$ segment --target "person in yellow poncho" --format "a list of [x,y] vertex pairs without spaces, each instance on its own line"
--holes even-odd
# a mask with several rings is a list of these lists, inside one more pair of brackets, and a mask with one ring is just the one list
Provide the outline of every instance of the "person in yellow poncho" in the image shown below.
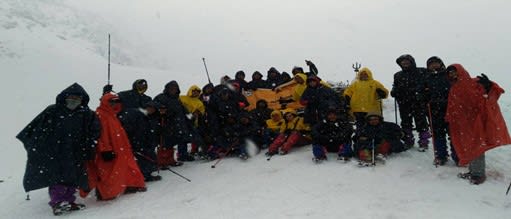
[[356,126],[358,131],[365,123],[365,118],[368,112],[380,112],[382,115],[382,104],[381,99],[384,99],[388,97],[388,90],[378,81],[373,79],[373,75],[370,69],[366,67],[362,67],[357,74],[356,80],[344,91],[344,95],[347,103],[350,107],[353,114],[356,120]]
[[282,114],[280,110],[273,110],[271,114],[271,118],[265,121],[266,123],[263,132],[264,143],[262,147],[263,148],[267,148],[275,139],[279,134],[281,125],[284,123],[284,118],[283,120]]
[[193,135],[191,154],[196,154],[198,151],[199,146],[204,153],[206,150],[204,141],[198,131],[199,121],[205,113],[205,107],[202,101],[200,100],[201,90],[197,85],[192,85],[188,90],[187,95],[181,95],[179,98],[186,110],[192,123],[192,137]]
[[310,132],[310,127],[303,122],[303,118],[298,116],[295,110],[291,109],[285,109],[284,114],[285,122],[281,125],[280,129],[280,133],[270,146],[266,155],[268,156],[272,156],[277,153],[280,147],[280,154],[283,155],[287,154],[293,146],[300,144],[306,144],[310,142],[310,140],[304,136],[304,132]]

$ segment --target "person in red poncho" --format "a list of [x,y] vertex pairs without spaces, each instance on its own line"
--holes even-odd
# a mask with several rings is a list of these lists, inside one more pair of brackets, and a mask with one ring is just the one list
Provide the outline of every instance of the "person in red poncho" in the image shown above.
[[448,99],[448,104],[445,118],[449,125],[449,130],[452,143],[459,157],[459,166],[469,165],[469,172],[460,174],[459,176],[469,180],[473,184],[481,184],[486,180],[484,152],[499,146],[511,144],[511,139],[499,106],[497,102],[500,96],[505,91],[497,84],[489,80],[487,76],[483,74],[475,78],[471,78],[468,72],[459,64],[454,64],[447,67],[448,77],[451,83]]
[[[127,192],[146,191],[143,174],[141,172],[134,158],[129,140],[116,114],[120,112],[122,107],[118,94],[110,92],[103,95],[101,99],[100,106],[96,109],[96,113],[100,121],[101,127],[101,132],[96,149],[96,158],[88,163],[87,168],[90,189],[96,188],[96,193],[98,200],[108,200],[116,198],[119,194]],[[87,195],[87,191],[81,191],[82,198]]]

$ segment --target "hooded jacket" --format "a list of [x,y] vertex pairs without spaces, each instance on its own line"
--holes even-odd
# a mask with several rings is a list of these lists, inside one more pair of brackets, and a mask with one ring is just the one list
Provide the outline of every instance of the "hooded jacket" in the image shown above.
[[[272,118],[271,118],[267,120],[266,121],[266,125],[267,129],[269,129],[274,132],[279,132],[280,130],[280,128],[284,122],[282,115],[282,113],[278,110],[274,110],[273,112],[272,110],[271,116]],[[272,119],[273,117],[275,115],[277,115],[281,118],[277,121],[275,121]]]
[[130,90],[123,91],[118,93],[120,99],[121,99],[123,106],[123,108],[127,109],[132,108],[136,108],[145,107],[146,104],[152,100],[152,98],[142,93],[142,94],[137,91],[136,85],[139,83],[147,83],[145,79],[139,79],[135,81],[134,81],[132,85],[132,89]]
[[193,90],[202,90],[196,85],[192,85],[188,90],[186,95],[182,95],[181,94],[180,99],[183,105],[189,113],[193,113],[197,111],[204,115],[205,112],[205,108],[203,102],[198,98],[200,97],[192,97],[192,94]]
[[[388,90],[378,81],[373,79],[373,74],[369,68],[364,67],[357,72],[357,77],[354,83],[353,83],[344,91],[344,95],[350,97],[350,104],[352,112],[373,112],[380,111],[380,102],[376,93],[376,89],[380,89],[384,91],[386,95],[385,98],[388,96]],[[368,76],[368,80],[360,80],[360,75],[365,72]]]
[[[188,124],[188,120],[186,116],[187,112],[181,101],[179,97],[180,91],[178,83],[175,81],[171,81],[166,84],[162,94],[161,93],[154,98],[154,101],[165,106],[167,110],[166,114],[163,115],[164,119],[162,126],[162,135],[164,136],[165,146],[174,146],[166,144],[173,144],[177,140],[182,142],[186,142],[190,140],[190,130]],[[170,94],[169,91],[172,87],[177,88],[177,92],[174,94]]]
[[[100,193],[102,198],[106,200],[111,199],[124,192],[127,187],[145,187],[144,178],[134,158],[132,148],[127,135],[116,115],[120,110],[120,108],[111,106],[110,101],[119,97],[114,93],[106,93],[101,99],[100,106],[97,108],[96,112],[102,127],[100,136],[96,150],[96,156],[95,160],[88,163],[87,171],[89,175],[89,184],[91,188],[96,188]],[[115,158],[110,161],[104,161],[101,155],[104,152],[111,152],[115,153]]]
[[[95,141],[99,138],[100,130],[99,122],[93,111],[88,108],[89,97],[85,90],[79,84],[74,83],[57,95],[55,104],[49,106],[35,118],[16,136],[24,145],[27,155],[27,159],[25,173],[23,179],[23,185],[26,192],[54,185],[63,183],[69,186],[75,186],[84,189],[88,189],[87,176],[85,166],[85,161],[93,158],[96,144]],[[74,110],[68,109],[65,105],[65,98],[71,95],[76,95],[82,97],[82,103]]]
[[[248,83],[247,88],[253,90],[255,90],[261,88],[267,88],[267,83],[262,77],[264,76],[259,72],[257,71],[252,74],[252,80]],[[257,74],[259,76],[261,77],[258,79],[256,79]]]
[[[396,62],[402,69],[402,70],[394,74],[394,78],[393,85],[391,92],[391,96],[395,98],[401,104],[407,104],[412,103],[418,101],[423,101],[419,98],[424,96],[423,92],[421,88],[425,82],[426,73],[426,69],[417,67],[415,60],[411,55],[406,54],[401,56],[397,58]],[[411,61],[411,66],[407,69],[403,68],[400,64],[405,59]]]
[[497,84],[492,82],[491,88],[488,95],[483,87],[478,83],[476,78],[471,78],[469,74],[461,64],[453,64],[452,66],[456,68],[458,75],[457,81],[453,83],[449,92],[447,110],[445,119],[449,124],[449,129],[451,140],[459,158],[459,165],[465,165],[480,156],[486,151],[501,145],[511,144],[511,139],[504,119],[497,101],[504,90]]

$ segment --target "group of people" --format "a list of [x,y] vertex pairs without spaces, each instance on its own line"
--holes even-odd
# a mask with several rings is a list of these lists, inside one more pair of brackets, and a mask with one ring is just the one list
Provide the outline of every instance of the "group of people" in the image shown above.
[[[281,73],[274,67],[270,68],[265,81],[260,71],[253,72],[251,81],[246,81],[244,71],[236,72],[234,79],[224,75],[219,85],[207,84],[201,88],[194,84],[182,95],[178,82],[172,81],[166,84],[162,92],[153,98],[146,95],[148,85],[145,79],[136,80],[130,90],[114,93],[111,85],[104,86],[99,108],[94,112],[88,107],[89,97],[85,90],[76,83],[62,91],[56,98],[56,103],[49,106],[22,130],[16,137],[24,144],[28,157],[23,183],[26,191],[49,187],[50,205],[55,215],[84,208],[83,204],[76,203],[75,192],[78,187],[83,198],[94,189],[97,200],[112,200],[122,193],[146,192],[145,182],[162,180],[156,170],[178,166],[197,159],[213,160],[235,155],[244,160],[249,159],[248,145],[255,145],[258,150],[265,150],[268,157],[288,154],[294,147],[312,144],[313,159],[318,162],[327,159],[327,152],[336,153],[339,159],[348,160],[356,157],[362,165],[373,165],[376,159],[410,149],[415,143],[413,130],[418,131],[418,144],[420,152],[426,150],[432,137],[436,165],[443,165],[448,161],[447,140],[450,135],[451,157],[457,166],[469,165],[469,173],[460,175],[475,184],[485,182],[484,151],[500,145],[511,144],[511,140],[497,102],[504,90],[483,75],[473,79],[459,63],[446,67],[439,57],[427,59],[427,68],[418,68],[412,55],[403,55],[396,60],[401,70],[394,75],[394,82],[390,94],[398,102],[401,119],[400,125],[383,120],[382,100],[388,97],[390,91],[375,79],[369,67],[357,69],[357,78],[348,86],[337,92],[319,77],[317,67],[310,61],[306,61],[309,72],[300,67],[293,68],[292,75]],[[293,86],[293,93],[288,100],[281,100],[282,109],[269,109],[267,100],[259,99],[251,111],[246,95],[259,89],[271,89],[278,93],[281,86]],[[285,108],[288,102],[299,102],[300,108]]]

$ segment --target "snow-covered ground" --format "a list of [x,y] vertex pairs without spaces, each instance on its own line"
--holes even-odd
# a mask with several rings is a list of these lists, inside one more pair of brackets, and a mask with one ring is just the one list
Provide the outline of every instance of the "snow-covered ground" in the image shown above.
[[[223,74],[233,75],[236,70],[243,69],[249,76],[255,69],[264,72],[272,66],[289,71],[295,65],[304,65],[303,59],[311,59],[317,63],[323,78],[335,81],[352,80],[351,63],[357,61],[367,64],[375,73],[375,77],[390,88],[393,74],[397,69],[394,59],[403,53],[414,54],[420,66],[430,55],[439,55],[447,63],[461,62],[473,76],[484,71],[508,92],[502,96],[500,103],[507,122],[511,126],[510,76],[506,72],[508,53],[511,49],[511,29],[505,28],[511,17],[507,12],[511,4],[504,0],[486,1],[481,0],[425,1],[384,0],[380,1],[238,1],[165,1],[161,0],[125,1],[1,0],[0,5],[0,66],[3,82],[0,90],[4,104],[0,116],[0,181],[0,218],[53,218],[47,203],[48,198],[46,189],[30,192],[31,201],[27,201],[21,184],[26,157],[22,144],[13,137],[45,107],[55,101],[55,95],[73,82],[81,83],[91,96],[91,108],[96,108],[102,87],[106,82],[106,57],[107,33],[112,33],[112,80],[117,90],[129,89],[134,79],[145,78],[149,81],[148,95],[154,96],[162,90],[164,84],[171,80],[177,80],[185,91],[192,84],[203,85],[207,81],[203,73],[201,58],[206,57],[214,82]],[[390,157],[386,164],[371,168],[358,168],[355,163],[341,163],[332,155],[328,161],[318,165],[311,163],[311,147],[302,147],[285,156],[277,156],[268,162],[261,153],[245,162],[235,158],[225,159],[213,170],[210,163],[191,162],[174,170],[191,179],[191,184],[167,171],[161,173],[163,180],[149,184],[147,193],[126,195],[109,202],[97,202],[93,197],[83,200],[89,208],[68,216],[75,218],[322,218],[508,218],[511,212],[511,196],[503,195],[511,178],[511,148],[503,147],[487,152],[487,182],[477,187],[455,177],[457,173],[466,170],[452,165],[435,168],[432,164],[432,152],[422,153],[412,150]],[[393,100],[387,100],[384,114],[387,120],[394,121]]]

